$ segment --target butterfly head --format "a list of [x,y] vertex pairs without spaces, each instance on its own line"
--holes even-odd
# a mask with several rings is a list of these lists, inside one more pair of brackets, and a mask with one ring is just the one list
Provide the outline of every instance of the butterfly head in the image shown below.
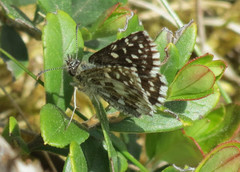
[[75,76],[77,72],[78,67],[80,64],[81,63],[80,60],[76,59],[73,59],[73,58],[69,56],[67,60],[66,61],[67,69],[68,73],[72,76]]

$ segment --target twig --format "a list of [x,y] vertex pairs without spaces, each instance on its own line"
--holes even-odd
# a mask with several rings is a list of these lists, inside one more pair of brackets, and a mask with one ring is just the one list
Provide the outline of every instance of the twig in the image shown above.
[[203,11],[201,3],[201,0],[196,0],[196,13],[198,25],[198,31],[200,39],[200,43],[201,51],[203,51],[204,53],[205,49],[205,39],[206,41],[205,27],[203,21]]
[[12,103],[13,105],[20,115],[25,122],[28,128],[32,131],[34,130],[32,128],[28,121],[23,112],[19,106],[15,101],[10,94],[8,94],[4,87],[0,85],[0,87],[4,93],[9,99]]

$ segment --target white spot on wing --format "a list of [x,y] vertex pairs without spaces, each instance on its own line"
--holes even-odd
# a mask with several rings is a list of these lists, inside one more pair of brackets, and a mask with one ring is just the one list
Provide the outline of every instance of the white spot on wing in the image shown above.
[[160,89],[160,94],[164,96],[166,96],[166,95],[168,88],[167,86],[161,86]]
[[167,85],[167,81],[164,75],[161,75],[160,78],[161,82],[162,82]]
[[154,60],[153,63],[153,65],[158,65],[156,66],[160,65],[160,61],[158,60]]
[[164,103],[165,102],[165,98],[161,97],[158,97],[158,101],[162,103]]
[[146,92],[147,96],[150,96],[150,94],[147,90]]
[[155,88],[154,87],[150,87],[149,91],[150,90],[151,91],[155,91]]
[[123,51],[125,55],[127,51],[126,48],[121,49],[123,50]]
[[152,46],[156,46],[156,44],[152,42],[148,45]]
[[152,57],[154,59],[159,59],[160,53],[156,52],[158,53],[154,53]]
[[119,55],[113,52],[112,51],[111,56],[114,58],[118,58],[119,56]]
[[138,56],[137,56],[133,54],[131,54],[131,57],[134,59],[138,59]]
[[138,70],[134,67],[129,68],[133,71],[137,71]]
[[135,41],[138,39],[138,36],[134,36],[132,40]]
[[126,60],[128,63],[132,63],[132,60],[128,58],[126,58]]
[[154,85],[152,81],[148,81],[149,85],[153,87]]
[[111,47],[112,50],[116,49],[117,45],[116,44],[112,44]]

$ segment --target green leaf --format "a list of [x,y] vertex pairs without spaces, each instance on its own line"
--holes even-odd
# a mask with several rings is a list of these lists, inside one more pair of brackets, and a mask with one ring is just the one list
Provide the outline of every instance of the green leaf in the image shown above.
[[[92,136],[91,136],[83,143],[81,145],[83,151],[86,159],[88,163],[88,169],[89,171],[93,171],[104,172],[109,171],[109,165],[108,156],[106,151],[103,147],[103,137],[99,138],[95,138],[95,136],[93,133],[94,137]],[[94,133],[96,133],[95,131]]]
[[[176,47],[178,51],[179,55],[179,60],[174,63],[174,61],[167,61],[162,67],[166,66],[164,65],[171,66],[167,63],[172,63],[173,66],[178,67],[178,70],[184,66],[185,64],[189,59],[191,55],[196,41],[197,33],[197,29],[196,24],[192,21],[189,22],[189,23],[185,25],[173,34],[172,31],[171,31],[166,28],[163,29],[157,37],[155,41],[156,45],[157,43],[157,48],[160,53],[160,58],[162,62],[166,57],[166,54],[165,49],[168,45],[169,43],[173,43]],[[169,56],[169,60],[173,57]]]
[[72,16],[76,22],[81,24],[81,28],[83,26],[88,26],[98,21],[99,17],[107,10],[111,7],[116,5],[119,2],[123,2],[123,0],[103,0],[105,1],[99,0],[91,0],[83,1],[73,0],[72,5],[72,12],[73,16]]
[[12,27],[18,28],[25,31],[26,32],[32,36],[39,40],[41,36],[41,32],[23,12],[16,7],[16,5],[17,5],[15,1],[3,0],[1,0],[0,3],[0,4],[2,7],[4,12],[2,17],[3,17],[7,18],[5,19],[6,21],[4,22],[10,23]]
[[69,122],[69,120],[67,120],[66,116],[63,111],[56,106],[51,104],[47,104],[45,105],[44,105],[40,112],[41,133],[42,136],[44,140],[44,143],[52,146],[59,147],[63,147],[69,144],[73,141],[78,142],[76,143],[81,144],[83,142],[88,138],[89,134],[89,133],[84,130],[80,128],[73,122],[72,121],[68,128],[66,128]]
[[240,106],[235,104],[230,104],[225,107],[222,107],[215,110],[208,114],[205,118],[195,122],[194,123],[193,125],[185,129],[187,135],[188,135],[194,138],[198,143],[202,149],[205,153],[209,152],[209,151],[220,143],[228,140],[234,137],[238,130],[240,125]]
[[108,153],[109,163],[110,171],[119,171],[119,169],[121,169],[118,158],[117,153],[112,144],[112,142],[110,138],[109,123],[106,114],[105,110],[102,105],[101,103],[96,96],[93,96],[91,100],[96,110],[96,114],[99,120],[100,120],[102,131],[104,136],[105,146]]
[[22,153],[29,154],[27,153],[31,153],[30,152],[27,145],[23,139],[22,138],[20,134],[20,130],[16,119],[14,117],[10,117],[9,120],[9,122],[4,129],[3,133],[2,134],[2,135],[8,142],[16,147],[16,145],[21,148]]
[[99,38],[102,37],[108,37],[111,35],[115,35],[116,37],[116,32],[117,34],[119,28],[123,28],[125,25],[126,21],[126,17],[131,14],[130,13],[129,10],[121,7],[120,4],[116,4],[116,5],[109,9],[104,13],[103,14],[96,23],[94,23],[92,27],[89,29],[93,34],[93,39]]
[[170,43],[166,48],[167,51],[169,56],[168,62],[160,68],[161,74],[163,74],[166,78],[167,82],[170,83],[174,80],[176,74],[179,69],[180,65],[180,58],[178,50],[174,44]]
[[65,161],[64,167],[63,168],[63,172],[72,172],[71,163],[70,158],[68,155],[67,158]]
[[184,27],[177,31],[177,34],[182,33],[179,35],[181,35],[177,41],[175,45],[179,51],[180,61],[179,59],[180,65],[179,63],[180,68],[179,69],[184,66],[189,59],[191,55],[195,45],[197,34],[197,26],[195,22],[190,21],[190,23],[184,26]]
[[168,108],[172,111],[180,115],[180,116],[184,116],[187,118],[188,118],[193,121],[196,120],[200,119],[204,116],[206,115],[215,107],[219,100],[220,94],[217,90],[215,93],[208,96],[204,98],[196,100],[188,101],[173,101],[167,102],[163,105]]
[[[145,172],[149,171],[137,160],[133,156],[129,150],[129,146],[128,148],[128,150],[126,146],[121,139],[112,134],[111,137],[111,139],[114,145],[117,149],[120,152],[117,152],[119,158],[121,170],[119,171],[126,171],[126,169],[125,169],[127,165],[126,159],[125,158],[126,158],[130,161],[136,166],[138,167],[140,171]],[[123,158],[120,154],[121,153],[125,157],[123,160]]]
[[[169,30],[167,28],[163,28],[159,34],[156,38],[154,42],[156,43],[158,51],[159,51],[160,55],[160,60],[163,61],[166,57],[165,48],[169,45],[167,44],[172,43],[171,40],[172,36],[173,38],[173,33]],[[171,59],[170,57],[169,61]]]
[[3,137],[9,142],[10,142],[12,141],[12,137],[16,136],[14,137],[16,137],[20,136],[20,132],[19,127],[15,118],[14,117],[10,117],[9,120],[8,124],[6,125],[2,134]]
[[172,83],[169,87],[167,100],[187,100],[198,99],[206,96],[213,93],[213,86],[215,82],[215,77],[213,73],[208,67],[201,65],[186,65],[186,66],[181,69],[183,70],[180,70]]
[[168,166],[168,167],[161,171],[164,172],[179,172],[179,170],[178,170],[172,166]]
[[45,151],[60,155],[67,157],[69,153],[69,148],[68,146],[63,148],[59,148],[48,145],[45,144],[43,139],[41,135],[39,133],[35,138],[28,143],[29,148],[31,152],[38,151]]
[[[151,117],[146,115],[139,117],[141,118],[132,117],[128,117],[117,123],[114,123],[110,124],[110,128],[112,131],[132,133],[145,133],[164,132],[171,131],[182,128],[185,124],[176,119],[177,118],[167,113],[163,112],[159,110],[158,112]],[[196,120],[207,114],[216,104],[218,101],[220,96],[219,92],[215,92],[214,94],[210,95],[209,96],[202,99],[191,101],[182,101],[170,102],[166,102],[164,106],[168,108],[172,111],[180,115],[180,118],[184,117],[187,119],[192,120]]]
[[196,169],[195,172],[215,171],[221,172],[232,171],[232,172],[237,171],[240,169],[240,158],[239,154],[240,146],[240,142],[236,141],[229,141],[231,142],[224,143],[218,146],[207,155],[199,165]]
[[[48,13],[46,17],[47,23],[44,28],[43,33],[43,38],[42,36],[43,41],[44,53],[44,61],[45,69],[50,69],[58,67],[61,67],[65,65],[66,56],[69,54],[74,54],[77,52],[76,41],[76,24],[70,16],[64,12],[59,10],[56,14]],[[47,95],[47,103],[51,103],[56,105],[62,109],[65,110],[69,104],[73,93],[73,87],[69,85],[73,78],[64,70],[54,70],[45,73],[45,88]],[[80,49],[79,52],[82,53],[83,46],[83,42],[80,31],[78,33],[78,45]]]
[[202,160],[203,156],[200,151],[196,145],[190,138],[183,134],[181,130],[176,130],[178,131],[163,133],[159,133],[147,134],[146,141],[146,148],[147,154],[150,159],[154,158],[154,160],[158,165],[159,161],[167,161],[168,163],[183,167],[187,164],[190,166],[196,166]]
[[128,161],[127,160],[121,153],[117,152],[118,161],[119,165],[119,169],[118,170],[119,172],[123,172],[127,171],[128,167]]
[[178,129],[182,127],[184,125],[174,117],[173,117],[166,113],[159,111],[158,114],[154,114],[152,117],[150,116],[145,115],[140,117],[141,118],[133,117],[128,117],[121,121],[122,122],[114,123],[110,124],[110,130],[120,132],[137,133],[164,132]]
[[205,55],[198,57],[194,59],[189,62],[188,61],[188,65],[192,65],[197,64],[203,65],[209,67],[209,68],[214,74],[216,78],[216,80],[220,79],[224,72],[227,66],[225,62],[221,60],[218,60],[212,61],[213,59],[213,55],[206,53]]
[[80,27],[85,27],[97,22],[100,16],[107,10],[111,7],[115,5],[119,2],[123,2],[123,0],[103,0],[105,1],[97,0],[89,0],[85,1],[71,0],[73,1],[65,0],[61,0],[61,4],[58,0],[51,1],[45,0],[39,0],[38,2],[40,7],[46,14],[50,12],[56,12],[57,10],[61,10],[67,12],[74,19],[76,23],[80,23]]
[[[117,37],[119,39],[126,37],[132,33],[135,32],[139,31],[143,31],[144,29],[143,25],[141,25],[139,19],[137,15],[133,15],[131,19],[129,19],[126,31],[122,32],[118,32]],[[126,25],[123,25],[123,29],[125,26]]]
[[70,152],[69,156],[70,158],[72,171],[77,172],[77,171],[80,172],[86,172],[88,171],[87,164],[85,157],[79,144],[75,142],[72,142],[70,145]]
[[70,15],[72,14],[72,1],[68,0],[61,0],[59,3],[59,0],[50,0],[52,1],[46,0],[38,0],[38,4],[40,8],[44,13],[45,11],[45,14],[53,12],[58,12],[56,11],[60,10],[64,11]]
[[[4,26],[1,29],[1,40],[0,45],[1,43],[1,48],[8,52],[10,54],[14,57],[22,64],[26,67],[28,64],[28,55],[27,50],[25,44],[22,39],[19,35],[13,28],[6,25],[2,25]],[[1,56],[7,64],[8,70],[10,70],[15,78],[18,79],[24,72],[20,67],[3,54],[1,52]]]
[[14,117],[10,117],[9,120],[9,134],[12,136],[20,136],[20,132],[19,127],[17,121]]

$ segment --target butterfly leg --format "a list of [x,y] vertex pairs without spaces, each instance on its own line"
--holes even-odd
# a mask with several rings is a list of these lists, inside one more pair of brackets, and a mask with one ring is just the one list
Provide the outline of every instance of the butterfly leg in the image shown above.
[[76,92],[78,88],[75,86],[74,87],[74,91],[73,95],[74,103],[74,108],[72,112],[72,114],[68,123],[67,127],[65,128],[68,128],[72,120],[74,115],[77,108],[76,99]]

